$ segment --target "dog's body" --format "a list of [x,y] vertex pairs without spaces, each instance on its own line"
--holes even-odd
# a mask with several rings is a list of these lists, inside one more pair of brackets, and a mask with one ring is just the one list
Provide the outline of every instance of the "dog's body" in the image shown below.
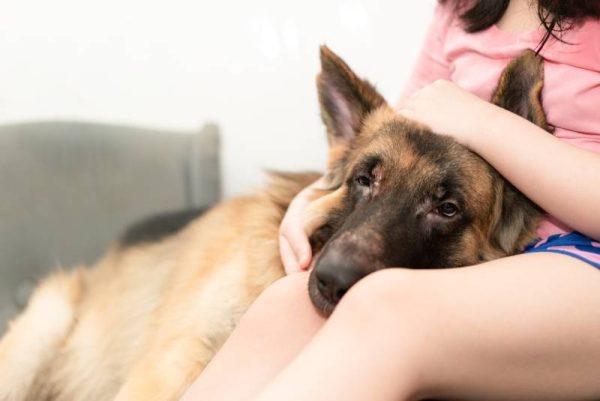
[[[58,273],[44,281],[34,293],[27,309],[15,320],[0,343],[0,401],[123,401],[176,400],[198,375],[230,333],[243,313],[266,286],[284,274],[279,258],[277,241],[280,222],[293,196],[319,176],[312,174],[276,174],[267,189],[256,196],[229,200],[168,234],[140,240],[128,234],[93,267]],[[320,254],[310,281],[310,294],[316,306],[328,314],[347,288],[329,283],[327,274],[345,264],[353,267],[353,280],[379,268],[401,265],[408,267],[447,267],[469,264],[518,252],[532,236],[540,210],[503,180],[488,164],[450,139],[437,136],[427,128],[398,117],[368,83],[357,78],[340,59],[324,47],[322,51],[322,72],[318,82],[324,121],[328,128],[330,145],[329,185],[308,208],[306,219],[314,251]],[[537,75],[522,89],[536,106],[541,88]],[[397,226],[414,220],[415,227],[398,232],[375,219],[380,215]],[[495,97],[499,105],[515,91],[501,81]],[[447,181],[443,169],[454,169],[454,180]],[[520,61],[535,64],[539,74],[539,63],[530,55]],[[404,199],[408,189],[419,196]],[[426,221],[426,235],[418,232]],[[340,264],[340,254],[351,256]],[[540,108],[532,119],[541,119]],[[406,179],[411,171],[418,179]],[[397,200],[402,206],[390,210]],[[383,238],[388,231],[393,242]],[[421,254],[431,249],[429,259]],[[429,209],[424,215],[422,207],[425,203]],[[419,212],[412,216],[413,205]]]
[[278,254],[278,228],[286,206],[297,192],[316,179],[315,174],[274,176],[270,189],[254,197],[240,198],[225,202],[196,219],[174,234],[152,242],[127,240],[117,244],[91,269],[80,268],[70,272],[61,272],[46,280],[36,291],[27,310],[14,322],[0,346],[0,400],[9,400],[111,400],[119,393],[119,400],[174,400],[205,365],[227,337],[244,311],[266,286],[284,274]]

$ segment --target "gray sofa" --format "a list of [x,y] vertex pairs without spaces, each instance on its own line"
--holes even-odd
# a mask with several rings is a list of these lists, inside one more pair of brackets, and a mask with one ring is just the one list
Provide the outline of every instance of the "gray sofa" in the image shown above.
[[145,216],[165,211],[209,206],[220,198],[219,135],[216,125],[207,125],[198,132],[176,132],[112,125],[76,122],[37,122],[33,123],[0,126],[0,335],[4,332],[6,322],[22,308],[36,282],[58,266],[67,268],[77,264],[94,262],[125,227]]

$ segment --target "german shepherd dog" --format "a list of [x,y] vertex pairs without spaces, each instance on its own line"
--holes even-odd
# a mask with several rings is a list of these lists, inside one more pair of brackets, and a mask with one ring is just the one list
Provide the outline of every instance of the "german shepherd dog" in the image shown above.
[[[316,174],[273,174],[271,183],[257,195],[228,200],[163,236],[143,236],[153,223],[141,224],[116,243],[94,267],[56,273],[42,282],[32,296],[26,310],[14,320],[0,343],[0,401],[126,401],[177,400],[203,369],[234,328],[238,320],[263,289],[284,274],[278,251],[278,226],[290,202],[299,191],[320,176]],[[519,252],[532,239],[541,210],[501,177],[489,164],[450,138],[437,135],[426,127],[397,115],[370,83],[357,77],[341,59],[326,47],[321,48],[321,72],[316,79],[322,115],[330,147],[327,174],[328,187],[319,192],[306,211],[307,228],[316,258],[309,281],[309,294],[316,307],[327,315],[351,285],[367,274],[386,267],[436,268],[469,265]],[[547,129],[540,101],[544,73],[540,59],[530,51],[509,63],[491,100]]]

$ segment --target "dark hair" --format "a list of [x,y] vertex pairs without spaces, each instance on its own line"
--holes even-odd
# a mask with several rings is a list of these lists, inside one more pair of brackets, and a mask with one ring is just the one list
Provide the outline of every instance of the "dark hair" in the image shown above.
[[[576,24],[588,18],[600,18],[600,5],[598,0],[537,0],[537,12],[546,32],[537,49],[538,53],[551,36],[560,41],[562,33],[570,29]],[[481,31],[490,27],[499,21],[508,7],[510,0],[451,0],[460,14],[460,18],[465,24],[465,31],[472,33]],[[448,0],[438,0],[445,4]]]

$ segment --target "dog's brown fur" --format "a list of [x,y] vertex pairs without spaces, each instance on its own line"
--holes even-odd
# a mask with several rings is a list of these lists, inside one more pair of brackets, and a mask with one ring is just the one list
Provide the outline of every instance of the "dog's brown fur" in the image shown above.
[[[319,176],[311,174],[274,174],[271,184],[256,196],[235,199],[222,203],[175,234],[157,241],[128,246],[118,243],[93,267],[57,273],[44,281],[34,293],[27,308],[12,324],[0,343],[0,401],[97,401],[106,400],[127,401],[176,400],[201,371],[231,332],[242,314],[265,287],[284,274],[278,254],[278,227],[287,207],[295,195]],[[346,64],[324,46],[321,54],[322,72],[318,79],[323,118],[329,133],[330,153],[328,165],[329,188],[324,189],[308,208],[306,218],[314,249],[324,259],[328,249],[350,236],[344,225],[351,214],[349,176],[367,152],[394,162],[371,172],[377,185],[372,188],[372,197],[384,194],[390,186],[399,187],[408,170],[420,178],[409,183],[405,190],[417,193],[427,190],[427,182],[437,176],[439,166],[423,156],[413,141],[415,135],[430,135],[433,141],[442,141],[449,154],[442,155],[459,167],[473,217],[446,259],[453,265],[468,264],[517,252],[530,239],[539,211],[482,160],[449,139],[436,137],[427,128],[399,117],[366,81],[358,79]],[[382,256],[381,233],[368,229],[361,232],[351,229],[351,234],[369,245],[358,255],[372,270],[390,266]],[[523,86],[505,75],[496,94],[496,103],[514,93],[520,108]],[[534,106],[531,116],[539,121],[543,113],[539,104],[540,70],[532,75],[535,88],[527,91]],[[539,61],[531,54],[515,62],[540,68]],[[311,292],[316,305],[325,310],[330,307]],[[350,99],[344,106],[336,102]]]
[[[328,49],[323,49],[322,71],[318,78],[319,96],[323,120],[327,127],[332,149],[328,176],[331,187],[338,199],[335,209],[322,219],[320,227],[313,223],[310,228],[318,233],[322,228],[330,235],[317,259],[309,281],[309,293],[314,304],[326,314],[330,313],[337,302],[356,281],[375,270],[391,266],[418,268],[439,268],[469,265],[519,252],[530,241],[541,211],[503,178],[485,161],[450,138],[438,136],[426,127],[406,119],[395,113],[369,83],[357,77],[345,63]],[[495,104],[514,112],[548,130],[541,104],[541,92],[543,85],[543,64],[533,52],[526,52],[506,66],[492,99]],[[442,212],[442,207],[452,207],[450,216]]]
[[0,400],[129,400],[175,400],[206,364],[228,335],[241,315],[264,288],[283,274],[278,254],[278,228],[286,206],[297,192],[319,176],[307,174],[276,176],[268,190],[254,197],[233,199],[219,205],[175,235],[158,242],[123,248],[116,244],[92,269],[81,268],[68,273],[60,272],[45,281],[34,294],[26,311],[14,322],[0,344]]

